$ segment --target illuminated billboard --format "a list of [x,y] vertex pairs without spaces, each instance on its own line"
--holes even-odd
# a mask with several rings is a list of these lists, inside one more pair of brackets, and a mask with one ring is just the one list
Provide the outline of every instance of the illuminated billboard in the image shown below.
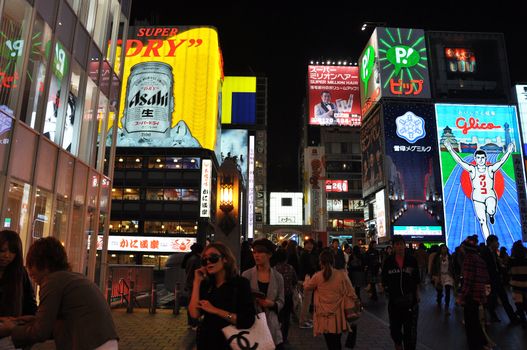
[[306,187],[305,190],[306,195],[305,206],[305,221],[307,225],[311,225],[313,231],[318,232],[326,232],[327,220],[325,182],[326,173],[325,162],[325,151],[324,147],[307,147],[304,151],[304,172],[305,179],[304,183]]
[[200,200],[200,217],[210,217],[211,199],[211,193],[212,171],[212,161],[209,159],[204,159],[202,162],[201,187]]
[[427,31],[426,35],[428,43],[430,60],[429,65],[431,81],[434,86],[433,92],[434,98],[443,100],[454,99],[458,101],[465,99],[480,101],[487,104],[508,103],[511,98],[511,91],[509,69],[507,61],[507,52],[503,33],[480,33]]
[[219,125],[219,98],[222,75],[222,64],[217,32],[214,28],[206,27],[130,27],[129,38],[126,42],[123,80],[118,121],[117,147],[196,147],[214,150],[217,142]]
[[407,99],[414,98],[430,98],[430,83],[428,69],[428,59],[424,31],[420,29],[409,29],[377,27],[359,58],[360,70],[360,86],[362,114],[365,117],[378,100],[383,97]]
[[242,173],[244,184],[247,184],[248,176],[248,131],[241,129],[222,129],[221,134],[221,162],[222,164],[225,158],[233,158]]
[[361,126],[360,101],[358,67],[350,66],[332,66],[308,65],[309,112],[309,125],[316,125]]
[[385,194],[385,190],[380,190],[382,191],[377,192],[375,196],[375,202],[374,207],[376,224],[377,236],[379,238],[386,237],[386,217]]
[[390,223],[394,234],[402,234],[414,239],[430,239],[432,235],[436,235],[435,239],[441,240],[443,231],[443,211],[441,178],[439,164],[434,106],[430,104],[386,103],[383,106],[383,114],[386,156],[386,165]]
[[270,192],[270,225],[303,225],[303,220],[302,216],[303,208],[303,193],[278,192]]
[[469,235],[478,234],[480,241],[484,241],[491,234],[497,235],[501,245],[510,248],[514,241],[522,239],[522,227],[526,227],[525,210],[519,210],[525,206],[524,176],[516,109],[511,106],[436,104],[437,128],[439,141],[445,216],[446,240],[450,249],[454,249]]
[[256,121],[256,77],[244,77],[226,76],[224,79],[222,89],[222,105],[221,124],[255,125]]
[[325,186],[326,192],[348,192],[348,180],[326,180],[325,182]]
[[382,127],[381,123],[380,112],[377,112],[362,125],[360,136],[361,140],[362,160],[362,185],[363,197],[366,197],[374,193],[384,186],[384,154],[382,142]]
[[[196,237],[176,237],[154,236],[120,236],[110,235],[108,238],[108,251],[144,252],[155,253],[182,253],[191,252],[190,248],[196,241]],[[98,235],[97,250],[102,250],[103,242],[103,235]]]

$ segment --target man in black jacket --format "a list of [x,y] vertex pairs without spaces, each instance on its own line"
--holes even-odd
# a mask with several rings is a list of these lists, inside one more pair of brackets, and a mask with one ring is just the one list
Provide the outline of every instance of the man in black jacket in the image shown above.
[[419,291],[420,279],[418,265],[416,259],[412,256],[404,253],[406,248],[404,238],[399,235],[395,235],[393,239],[394,254],[387,257],[382,268],[382,282],[389,299],[388,308],[391,336],[397,350],[401,349],[404,340],[404,350],[411,350],[416,348],[418,312],[418,304],[420,300]]
[[[300,277],[299,281],[304,281],[307,276],[311,277],[319,270],[319,266],[318,251],[315,250],[315,243],[313,239],[309,239],[304,242],[304,250],[300,256]],[[312,328],[312,322],[309,320],[311,319],[309,311],[311,304],[313,296],[313,291],[308,290],[304,290],[303,299],[300,318],[299,323],[300,328]]]
[[508,296],[504,288],[504,284],[502,280],[503,275],[502,270],[503,268],[500,263],[496,252],[499,247],[499,241],[497,235],[489,235],[486,240],[487,244],[481,251],[480,254],[487,266],[491,284],[491,291],[490,293],[487,307],[491,317],[491,322],[501,322],[496,313],[497,302],[498,296],[509,318],[511,323],[517,322],[518,319],[511,305],[510,304]]

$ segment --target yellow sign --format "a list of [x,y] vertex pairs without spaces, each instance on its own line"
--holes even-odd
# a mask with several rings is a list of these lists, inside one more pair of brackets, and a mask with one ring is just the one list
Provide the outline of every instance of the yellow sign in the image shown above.
[[215,150],[219,120],[219,95],[223,76],[221,55],[217,31],[210,27],[131,27],[131,37],[124,46],[125,54],[123,82],[119,112],[117,147],[199,147]]

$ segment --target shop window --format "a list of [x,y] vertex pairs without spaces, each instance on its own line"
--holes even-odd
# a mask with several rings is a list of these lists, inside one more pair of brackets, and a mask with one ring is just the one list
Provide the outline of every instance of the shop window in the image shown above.
[[84,110],[82,116],[82,122],[80,134],[78,157],[90,165],[93,165],[94,147],[96,134],[97,122],[96,108],[97,96],[97,87],[91,79],[87,79],[86,94],[84,104]]
[[97,170],[103,172],[103,164],[101,159],[104,159],[104,155],[105,153],[108,117],[108,100],[106,96],[100,90],[98,102],[97,117],[97,139],[95,151],[96,158],[95,163]]
[[111,193],[111,199],[114,200],[122,200],[123,198],[123,192],[124,192],[122,188],[112,188]]
[[166,157],[166,159],[162,158],[156,158],[155,161],[158,159],[165,162],[164,167],[171,169],[200,169],[200,158],[190,157]]
[[84,216],[86,208],[85,204],[86,200],[85,191],[86,193],[88,169],[85,165],[78,161],[76,161],[74,169],[73,185],[72,198],[73,202],[72,211],[72,221],[70,238],[66,245],[69,259],[72,266],[72,271],[79,272],[83,272],[83,267],[86,251],[86,246],[84,238],[84,233],[82,228],[84,224]]
[[24,0],[6,0],[0,23],[0,74],[1,79],[0,90],[0,110],[11,117],[15,117],[15,110],[20,93],[20,81],[24,73],[23,68],[23,62],[24,50],[27,50],[30,45],[25,45],[26,40],[29,36],[28,30],[31,17],[31,6]]
[[82,100],[80,88],[85,79],[84,72],[76,60],[72,60],[72,66],[70,82],[70,88],[68,93],[68,97],[66,105],[66,114],[64,120],[62,143],[62,148],[76,155],[79,145],[82,116]]
[[30,129],[23,124],[18,124],[15,130],[12,142],[13,146],[9,162],[9,170],[11,174],[19,179],[29,182],[33,175],[34,161],[37,148],[37,136],[34,131]]
[[6,229],[13,230],[19,233],[22,241],[25,246],[25,250],[27,253],[27,244],[31,243],[28,238],[29,232],[29,205],[31,190],[31,186],[27,183],[15,181],[11,181],[9,185],[6,204],[4,208],[2,217],[4,218],[2,225],[2,229]]
[[42,139],[38,146],[37,161],[35,172],[34,184],[44,189],[51,191],[53,190],[56,171],[56,167],[58,154],[58,149],[50,142],[45,139]]
[[145,221],[144,226],[144,232],[148,234],[156,234],[165,233],[166,228],[163,222],[161,221]]
[[163,189],[149,188],[147,188],[146,193],[146,199],[149,200],[164,200],[164,193]]
[[51,222],[52,214],[51,210],[52,206],[52,193],[41,189],[37,188],[36,192],[35,203],[35,208],[33,220],[32,225],[32,234],[33,238],[39,238],[46,237],[50,235]]
[[37,14],[33,28],[31,50],[28,63],[27,74],[23,95],[23,102],[21,108],[20,119],[34,129],[40,128],[42,113],[44,106],[44,96],[45,92],[44,83],[48,70],[49,46],[51,45],[52,33],[51,27]]
[[69,69],[70,63],[70,55],[63,44],[58,41],[55,44],[52,56],[53,57],[50,68],[51,76],[47,90],[48,96],[45,108],[45,119],[42,134],[54,142],[60,144],[61,132],[64,121],[67,104],[68,88],[67,90]]
[[160,157],[162,156],[157,157],[153,156],[154,157],[149,157],[148,162],[148,168],[153,169],[153,168],[160,169],[164,168],[165,166],[165,157]]
[[123,192],[123,200],[140,200],[140,192],[139,188],[125,188]]
[[10,147],[12,140],[12,135],[14,120],[10,117],[0,111],[0,174],[5,174]]
[[112,233],[135,233],[139,232],[139,221],[135,220],[121,220],[123,221],[115,220],[111,220],[109,223],[109,231]]

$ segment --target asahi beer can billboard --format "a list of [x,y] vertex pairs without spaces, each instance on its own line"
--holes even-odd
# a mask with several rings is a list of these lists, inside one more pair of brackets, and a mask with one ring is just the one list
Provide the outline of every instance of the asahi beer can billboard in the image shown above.
[[458,247],[467,236],[477,234],[483,243],[490,234],[497,235],[501,245],[510,249],[515,241],[522,239],[522,227],[527,227],[524,174],[521,143],[515,106],[445,104],[444,104],[436,104],[437,129],[439,142],[445,216],[446,242],[450,249]]
[[[167,147],[206,148],[214,151],[218,143],[220,91],[222,72],[222,62],[216,29],[209,27],[131,27],[129,33],[130,37],[123,46],[119,46],[117,50],[125,50],[123,84],[119,108],[118,127],[116,143],[118,147]],[[111,145],[113,133],[110,131],[107,143]]]

